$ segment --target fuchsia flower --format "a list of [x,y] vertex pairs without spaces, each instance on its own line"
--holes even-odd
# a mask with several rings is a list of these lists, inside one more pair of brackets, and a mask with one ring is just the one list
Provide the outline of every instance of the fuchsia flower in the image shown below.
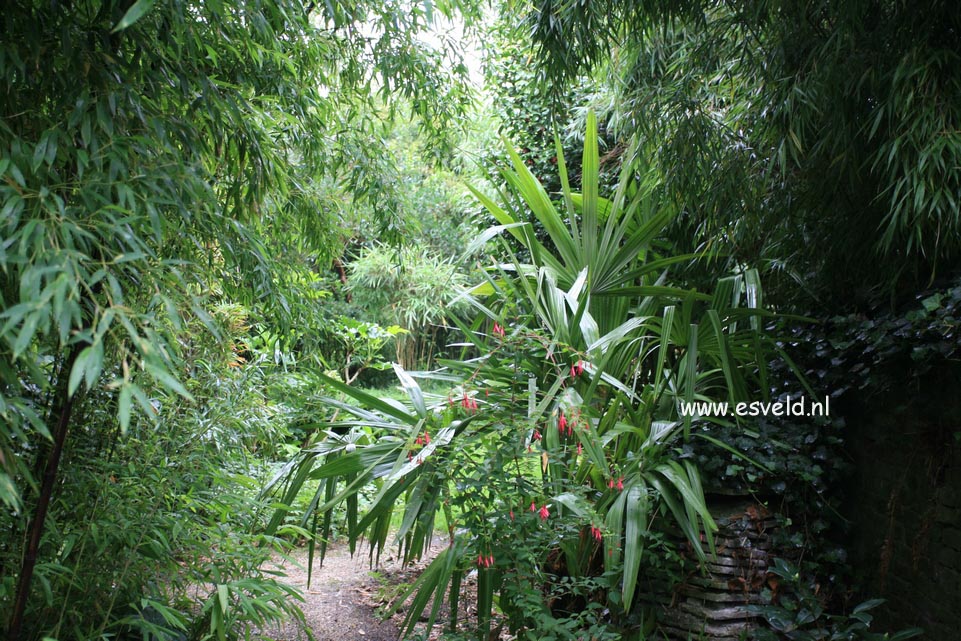
[[624,489],[623,482],[623,478],[625,477],[619,477],[616,484],[616,489],[620,491]]
[[530,506],[530,510],[531,512],[535,512],[537,511],[535,503],[534,504],[533,500]]
[[513,521],[515,517],[514,518],[514,513],[512,509],[509,512],[509,516],[512,521]]
[[494,558],[492,554],[485,556],[482,554],[478,554],[477,561],[477,566],[486,568],[491,567],[494,563]]
[[567,419],[562,410],[559,416],[558,425],[558,429],[560,433],[564,433],[567,427]]
[[476,400],[472,397],[468,395],[465,390],[461,403],[462,407],[472,413],[477,411],[478,407]]
[[582,374],[584,370],[584,364],[582,360],[578,360],[577,362],[571,365],[570,369],[571,377],[576,377]]
[[578,441],[577,448],[577,454],[580,455],[582,454],[583,450],[582,444],[579,442]]
[[546,503],[539,511],[539,515],[541,519],[541,520],[545,520],[549,517],[550,513],[546,505]]
[[495,322],[493,328],[493,334],[501,338],[505,337],[505,331],[504,327],[497,322]]
[[535,427],[532,437],[533,440],[540,440],[542,437],[541,433]]
[[595,526],[592,525],[590,531],[593,537],[597,542],[601,542],[603,538],[603,535],[601,530]]

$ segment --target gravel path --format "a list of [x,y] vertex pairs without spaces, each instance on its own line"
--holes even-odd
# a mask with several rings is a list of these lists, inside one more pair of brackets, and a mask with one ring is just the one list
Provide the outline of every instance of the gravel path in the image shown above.
[[[373,570],[369,567],[367,548],[359,546],[355,555],[351,558],[347,545],[339,543],[329,546],[322,568],[315,558],[310,588],[307,588],[307,549],[297,550],[292,556],[302,568],[288,563],[284,569],[288,576],[286,582],[301,591],[306,601],[302,606],[308,626],[318,641],[397,641],[399,637],[398,617],[383,622],[375,609],[380,606],[385,595],[391,592],[383,577],[391,577],[388,582],[393,583],[402,580],[411,580],[418,570],[424,567],[426,560],[402,569],[399,561],[386,553],[382,556],[380,565]],[[279,629],[267,631],[262,638],[277,641],[307,641],[307,636],[300,623],[292,622]],[[438,549],[436,545],[430,552],[436,553]]]

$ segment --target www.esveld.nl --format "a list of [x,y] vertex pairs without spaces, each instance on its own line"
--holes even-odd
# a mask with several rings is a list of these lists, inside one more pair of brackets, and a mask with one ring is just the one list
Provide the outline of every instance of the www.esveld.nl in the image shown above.
[[[733,408],[733,415],[741,417],[756,417],[761,416],[790,417],[794,416],[803,417],[830,416],[830,396],[825,396],[823,401],[810,401],[804,396],[794,398],[787,396],[784,400],[772,401],[767,402],[763,401],[741,402],[735,404]],[[680,414],[684,417],[724,417],[730,415],[731,409],[729,402],[680,402]]]

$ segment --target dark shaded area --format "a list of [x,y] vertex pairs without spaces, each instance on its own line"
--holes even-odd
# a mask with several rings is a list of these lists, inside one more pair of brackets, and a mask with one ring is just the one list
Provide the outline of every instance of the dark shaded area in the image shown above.
[[954,360],[943,363],[924,376],[867,404],[851,408],[849,447],[857,470],[852,480],[847,515],[853,522],[851,558],[865,592],[888,600],[877,612],[879,622],[889,627],[916,625],[925,629],[927,640],[942,641],[956,640],[961,624],[961,443],[961,364]]

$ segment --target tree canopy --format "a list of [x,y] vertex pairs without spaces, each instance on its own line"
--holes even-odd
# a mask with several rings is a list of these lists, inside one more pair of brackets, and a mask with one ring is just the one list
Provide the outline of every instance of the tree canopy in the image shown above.
[[587,70],[611,79],[613,123],[625,134],[639,133],[655,148],[669,190],[689,216],[685,232],[702,240],[726,237],[736,261],[776,258],[820,298],[866,301],[895,283],[910,290],[955,265],[961,248],[961,221],[957,199],[961,180],[961,84],[956,71],[961,62],[961,17],[952,3],[935,0],[918,5],[880,0],[821,2],[627,2],[608,0],[587,3],[547,0],[536,2],[528,15],[536,52],[550,80],[562,87]]

